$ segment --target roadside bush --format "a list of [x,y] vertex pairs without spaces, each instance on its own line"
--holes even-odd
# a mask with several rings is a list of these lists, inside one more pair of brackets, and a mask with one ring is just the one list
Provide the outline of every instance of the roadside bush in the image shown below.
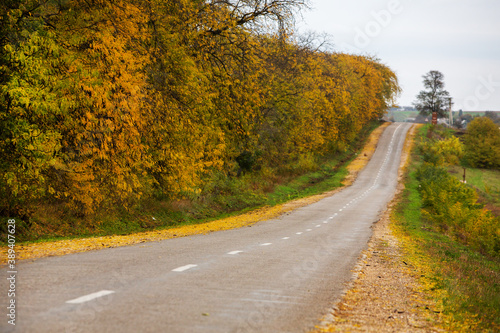
[[464,135],[465,151],[465,160],[471,167],[478,168],[494,169],[500,167],[500,129],[490,118],[484,117],[480,117],[475,119],[468,125],[466,134]]
[[221,173],[215,175],[203,190],[201,196],[205,197],[201,201],[217,211],[224,212],[230,212],[245,209],[245,208],[259,206],[265,203],[266,198],[265,195],[258,190],[253,190],[249,185],[251,180],[251,176],[231,177],[230,177]]
[[420,181],[422,198],[424,207],[434,207],[438,212],[444,207],[440,207],[448,201],[460,202],[468,207],[480,208],[480,205],[476,205],[477,199],[477,194],[473,189],[465,186],[456,179],[450,176],[445,168],[441,167],[437,167],[429,164],[424,164],[419,169],[417,173],[418,180]]
[[312,153],[308,152],[300,154],[297,154],[295,162],[290,165],[289,170],[294,173],[298,173],[309,172],[316,170],[318,167],[315,157]]
[[420,151],[424,161],[430,163],[434,165],[453,165],[458,163],[460,159],[463,155],[463,145],[458,138],[453,136],[445,139],[437,140],[428,140],[423,142],[419,145]]
[[477,209],[468,207],[459,202],[457,202],[450,207],[448,220],[452,225],[457,237],[469,245],[476,249],[479,249],[491,255],[500,255],[500,235],[499,220],[492,216],[491,212],[483,209]]
[[420,183],[420,189],[423,205],[423,215],[426,219],[462,242],[476,249],[492,255],[500,255],[500,220],[494,217],[490,212],[483,209],[483,206],[477,203],[477,194],[473,189],[463,184],[458,180],[452,177],[443,167],[439,167],[425,163],[418,169],[417,176]]

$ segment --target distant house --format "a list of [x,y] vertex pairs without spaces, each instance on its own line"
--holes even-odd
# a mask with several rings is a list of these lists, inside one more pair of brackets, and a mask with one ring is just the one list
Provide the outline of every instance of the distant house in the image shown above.
[[438,118],[437,122],[439,124],[437,125],[450,126],[449,123],[449,119],[447,118]]

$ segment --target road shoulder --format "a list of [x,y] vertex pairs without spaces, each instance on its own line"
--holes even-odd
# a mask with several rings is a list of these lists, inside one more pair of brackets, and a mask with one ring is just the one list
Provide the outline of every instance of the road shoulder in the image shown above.
[[390,207],[373,227],[373,235],[366,250],[362,254],[354,273],[355,279],[352,283],[342,299],[316,332],[438,332],[439,330],[434,327],[428,315],[429,302],[421,291],[417,278],[411,268],[404,260],[400,243],[392,233],[390,227],[391,208]]

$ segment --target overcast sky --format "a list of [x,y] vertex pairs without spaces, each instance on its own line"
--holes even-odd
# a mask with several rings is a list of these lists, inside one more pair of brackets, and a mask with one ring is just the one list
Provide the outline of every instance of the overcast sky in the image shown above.
[[500,0],[310,0],[312,10],[304,10],[302,14],[303,18],[298,24],[299,32],[314,31],[319,33],[326,32],[332,36],[333,50],[375,56],[395,71],[399,78],[403,91],[398,101],[401,106],[411,105],[419,91],[423,89],[422,76],[431,70],[442,71],[445,79],[445,89],[449,91],[454,100],[454,110],[475,111],[493,110],[500,111]]

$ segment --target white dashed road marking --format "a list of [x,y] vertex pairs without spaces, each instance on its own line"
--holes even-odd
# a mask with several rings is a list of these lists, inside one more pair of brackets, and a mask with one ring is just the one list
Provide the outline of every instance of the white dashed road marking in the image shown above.
[[66,301],[66,303],[73,304],[79,304],[90,301],[94,299],[108,295],[114,293],[114,291],[106,290],[101,290],[101,291],[86,295],[72,300]]
[[172,270],[174,272],[182,272],[188,270],[192,268],[196,267],[198,266],[194,264],[190,264],[188,265],[182,266]]
[[244,252],[242,251],[232,251],[230,252],[226,253],[230,255],[234,255]]

